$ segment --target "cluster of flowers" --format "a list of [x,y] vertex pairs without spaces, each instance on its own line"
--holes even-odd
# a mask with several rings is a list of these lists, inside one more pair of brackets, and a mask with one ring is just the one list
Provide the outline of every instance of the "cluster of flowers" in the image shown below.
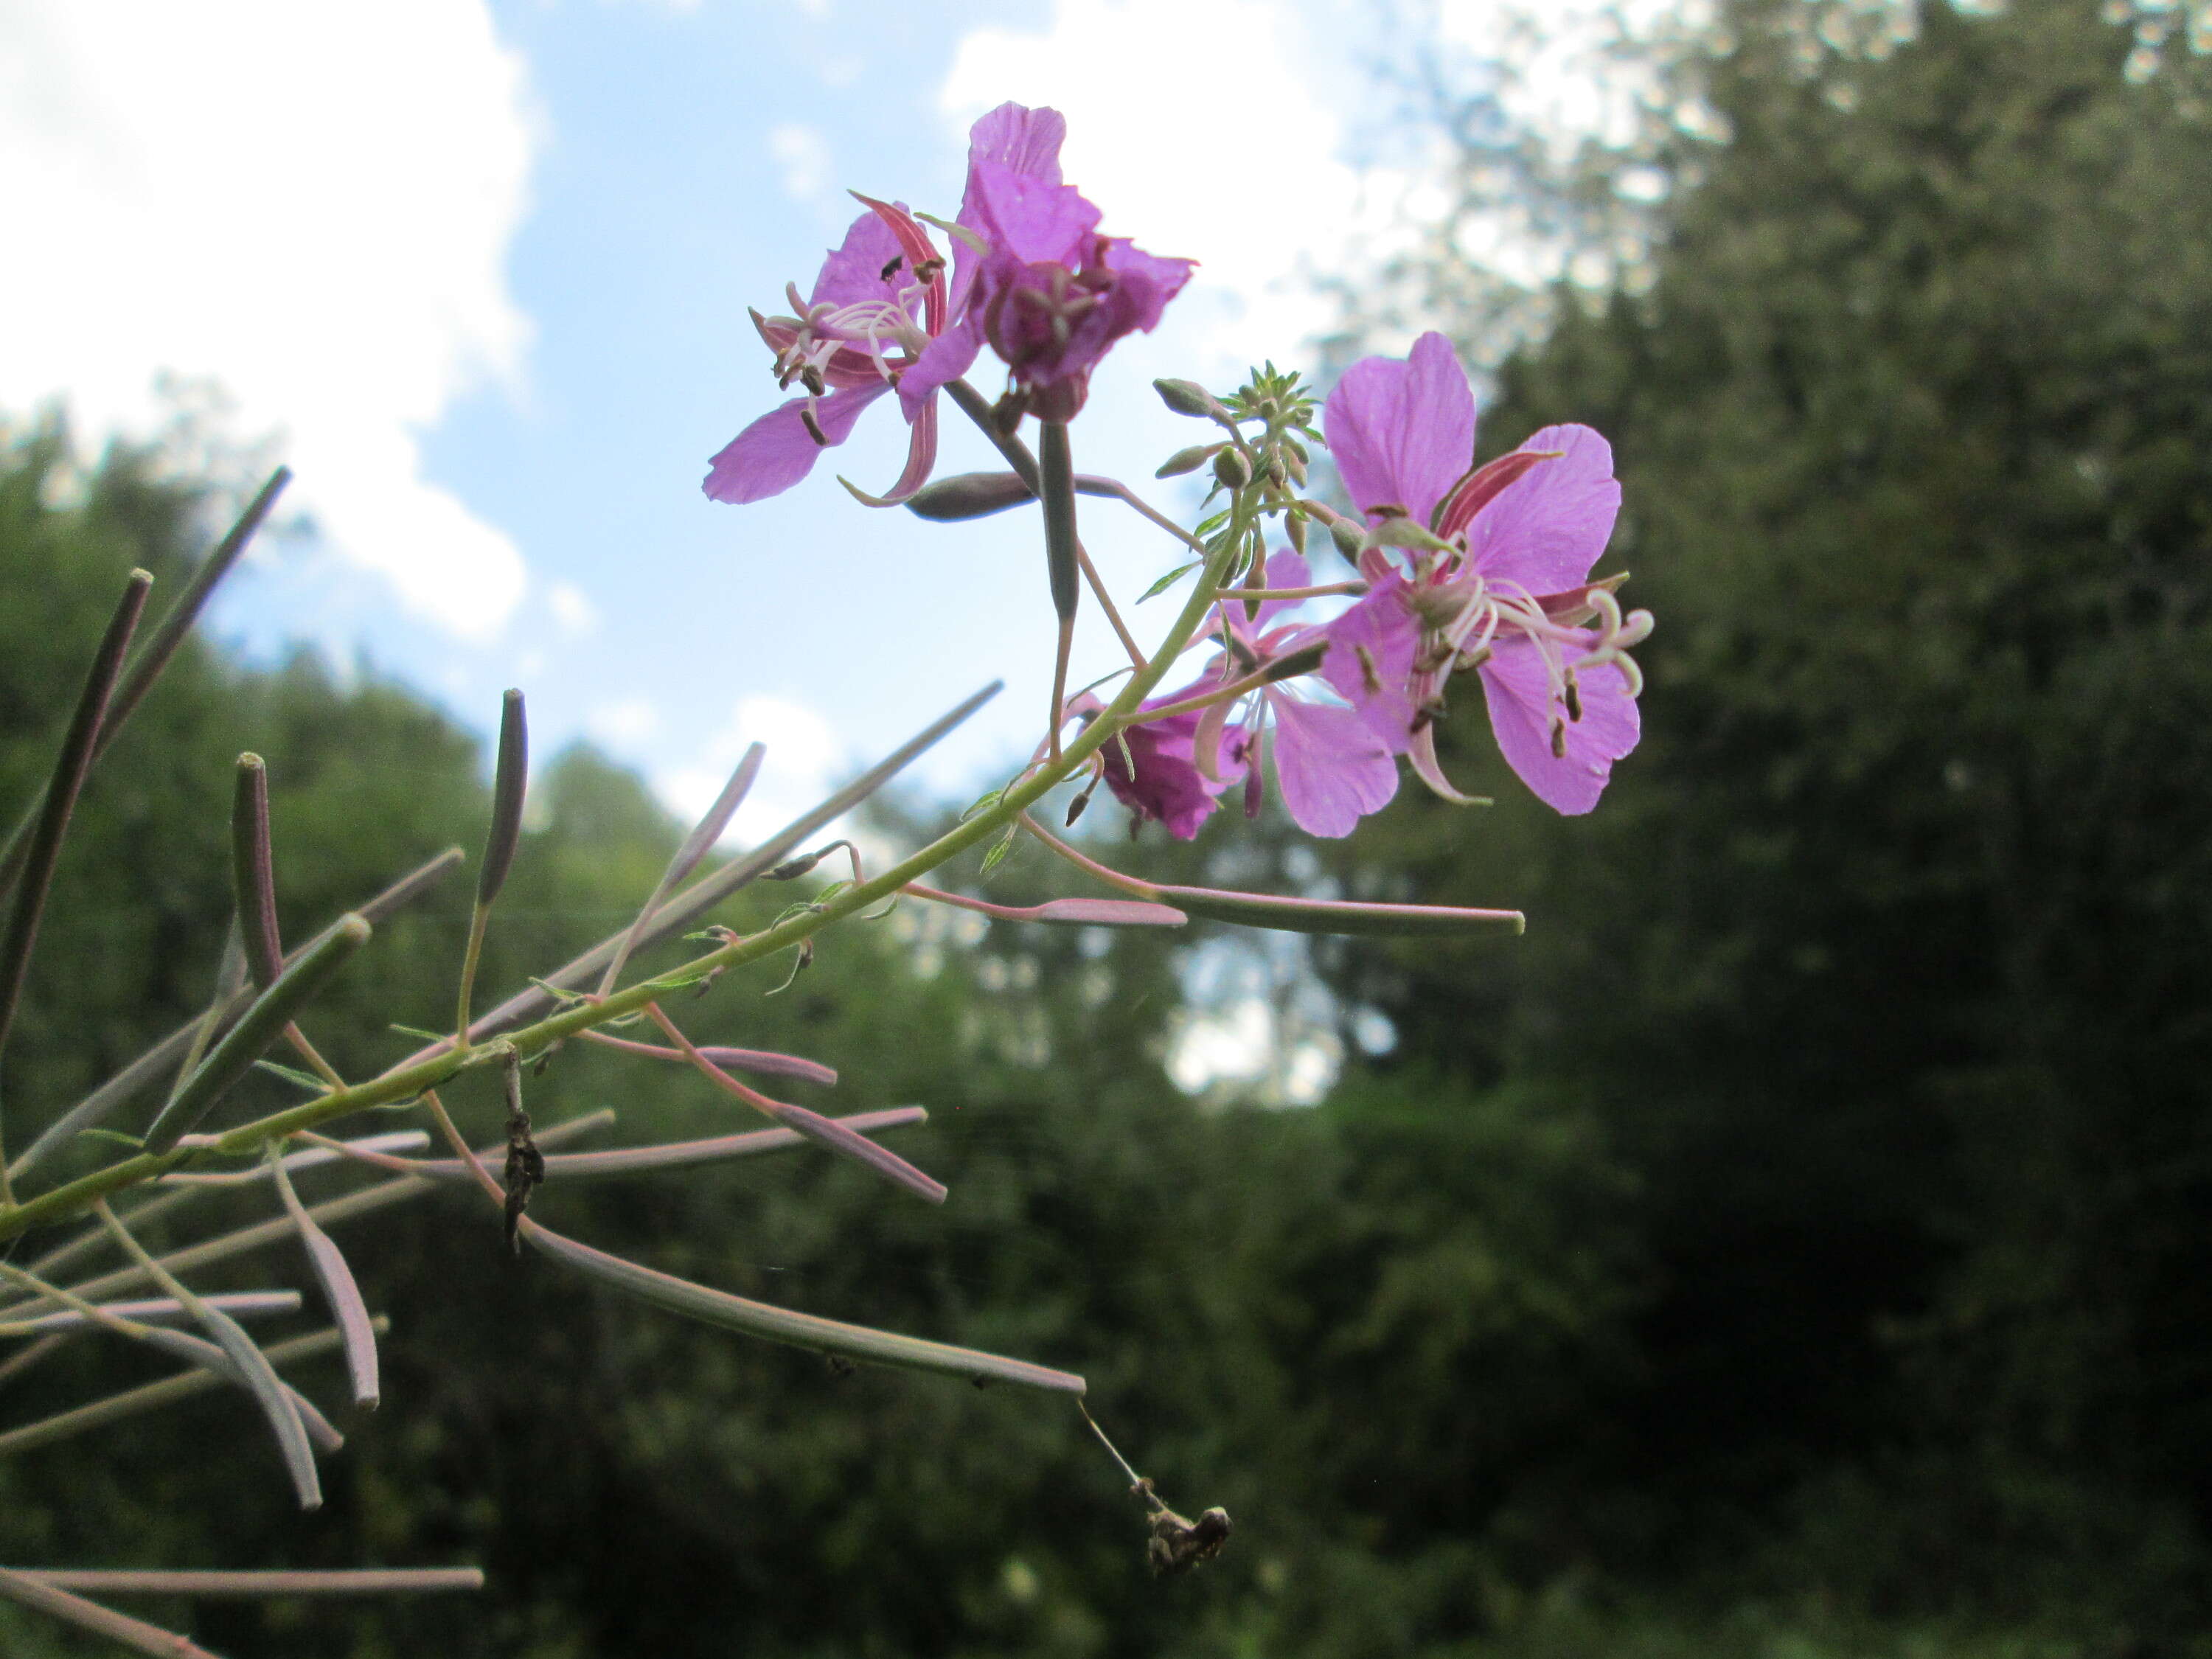
[[[1588,812],[1638,736],[1639,672],[1627,652],[1650,632],[1649,612],[1623,613],[1613,593],[1621,579],[1589,579],[1613,529],[1620,496],[1606,440],[1584,425],[1548,426],[1510,454],[1476,466],[1474,392],[1448,341],[1430,332],[1401,360],[1370,356],[1349,368],[1326,402],[1322,434],[1359,517],[1334,521],[1338,544],[1357,562],[1357,580],[1317,586],[1303,552],[1284,549],[1216,605],[1200,634],[1216,652],[1194,681],[1141,703],[1091,763],[1134,817],[1189,839],[1233,788],[1256,814],[1268,770],[1293,821],[1315,836],[1341,836],[1395,796],[1399,755],[1443,798],[1468,803],[1440,768],[1434,734],[1454,675],[1476,673],[1504,757],[1537,797],[1564,814]],[[1063,424],[1083,408],[1091,372],[1118,339],[1155,325],[1194,268],[1098,233],[1102,213],[1060,175],[1065,123],[1057,112],[1006,104],[975,124],[961,214],[949,224],[950,266],[915,212],[874,198],[821,269],[811,298],[781,318],[755,317],[781,386],[805,392],[754,422],[714,459],[704,489],[718,501],[755,501],[795,485],[872,403],[894,389],[911,432],[908,465],[878,506],[909,501],[928,480],[937,450],[937,401],[988,345],[1006,367],[1007,388],[988,415],[1005,435],[1026,415]],[[1356,594],[1350,608],[1319,623],[1288,620],[1311,597]],[[1105,705],[1081,696],[1056,713],[1093,720]]]

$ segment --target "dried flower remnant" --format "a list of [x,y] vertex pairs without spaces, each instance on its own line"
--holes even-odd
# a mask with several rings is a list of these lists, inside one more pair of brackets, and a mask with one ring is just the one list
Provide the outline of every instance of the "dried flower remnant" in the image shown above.
[[1139,1481],[1133,1492],[1153,1507],[1148,1520],[1147,1561],[1156,1573],[1163,1577],[1179,1576],[1214,1559],[1224,1547],[1233,1528],[1226,1510],[1218,1506],[1207,1508],[1194,1522],[1168,1508],[1154,1493],[1150,1479]]

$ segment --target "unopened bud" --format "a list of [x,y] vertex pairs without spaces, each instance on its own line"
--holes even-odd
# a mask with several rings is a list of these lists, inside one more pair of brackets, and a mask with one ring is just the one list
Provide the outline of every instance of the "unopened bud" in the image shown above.
[[811,872],[839,843],[833,844],[809,854],[800,854],[775,866],[763,872],[763,878],[780,882],[793,880]]
[[1268,662],[1263,671],[1263,683],[1272,684],[1316,671],[1321,667],[1329,648],[1329,642],[1322,640]]
[[1157,470],[1154,477],[1163,478],[1182,475],[1194,471],[1212,459],[1224,446],[1218,444],[1193,445],[1176,453]]
[[909,498],[905,505],[916,515],[933,521],[952,522],[988,516],[1033,500],[1032,493],[1018,475],[1009,471],[964,473],[934,480]]
[[1340,553],[1348,560],[1357,561],[1364,545],[1364,538],[1357,527],[1346,519],[1337,518],[1329,522],[1328,527],[1332,539]]
[[1250,482],[1252,475],[1249,465],[1242,452],[1234,447],[1224,447],[1213,459],[1212,468],[1215,477],[1224,486],[1232,489],[1241,489]]
[[1293,551],[1302,556],[1305,554],[1307,519],[1303,513],[1294,510],[1285,514],[1284,520],[1285,532]]
[[1227,423],[1231,420],[1228,410],[1206,389],[1194,382],[1183,380],[1163,378],[1154,380],[1155,389],[1165,404],[1173,411],[1188,416],[1211,418]]
[[1103,767],[1072,800],[1067,809],[1065,822],[1066,826],[1072,828],[1087,808],[1100,782],[1103,780],[1104,774]]

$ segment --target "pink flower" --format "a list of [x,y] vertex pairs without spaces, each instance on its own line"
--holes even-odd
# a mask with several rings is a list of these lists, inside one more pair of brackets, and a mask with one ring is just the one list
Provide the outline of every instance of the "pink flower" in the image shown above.
[[[1193,759],[1193,739],[1200,715],[1194,710],[1135,725],[1106,744],[1099,754],[1104,778],[1114,794],[1132,812],[1132,830],[1148,821],[1159,821],[1178,839],[1191,840],[1241,770],[1241,750],[1227,775],[1211,778],[1200,772]],[[1164,707],[1184,699],[1190,688],[1154,701],[1149,707]]]
[[1008,104],[981,118],[973,130],[967,186],[958,222],[966,234],[957,254],[950,325],[932,342],[901,387],[908,409],[967,371],[986,343],[1006,362],[1014,387],[1040,418],[1065,422],[1083,407],[1090,372],[1115,343],[1133,331],[1152,330],[1192,273],[1194,261],[1150,256],[1127,240],[1098,235],[1101,211],[1060,177],[1057,154],[1066,125],[1058,112]]
[[[753,422],[714,457],[703,489],[714,500],[742,504],[778,495],[807,477],[823,449],[844,443],[864,410],[896,386],[911,431],[908,464],[879,505],[902,502],[921,488],[933,466],[937,444],[936,392],[973,359],[972,347],[956,369],[919,379],[914,373],[954,315],[964,315],[976,273],[977,252],[964,241],[956,244],[953,278],[946,281],[944,261],[917,219],[903,204],[861,198],[869,210],[854,222],[840,247],[829,252],[810,298],[802,304],[793,284],[787,291],[794,315],[753,319],[772,351],[779,386],[801,383],[807,392]],[[960,219],[980,243],[977,170],[1058,187],[1065,121],[1054,110],[1029,110],[1010,102],[981,118],[971,130],[969,193]]]
[[1322,676],[1395,752],[1407,752],[1425,782],[1449,799],[1466,800],[1443,776],[1435,754],[1433,729],[1451,674],[1476,669],[1502,753],[1531,791],[1562,813],[1580,814],[1595,806],[1615,762],[1637,744],[1641,678],[1627,650],[1650,633],[1649,612],[1621,613],[1609,582],[1590,583],[1588,575],[1608,541],[1620,501],[1607,444],[1594,429],[1576,424],[1544,428],[1512,453],[1478,469],[1472,465],[1475,416],[1472,391],[1447,341],[1431,331],[1403,362],[1370,356],[1349,369],[1327,403],[1323,428],[1346,488],[1377,529],[1399,518],[1426,528],[1429,536],[1402,535],[1403,570],[1376,544],[1361,556],[1370,593],[1324,629],[1331,643]]
[[[702,489],[711,499],[735,505],[778,495],[806,477],[824,449],[844,443],[863,410],[894,387],[944,325],[946,307],[942,261],[919,224],[902,204],[869,202],[839,247],[828,253],[810,298],[802,305],[794,283],[787,291],[795,315],[769,318],[753,312],[755,325],[773,352],[779,386],[802,383],[806,392],[755,421],[714,457]],[[933,398],[905,410],[910,427],[908,461],[882,503],[901,502],[920,489],[935,463],[938,414]]]
[[[1301,675],[1290,661],[1329,643],[1322,629],[1276,623],[1297,601],[1267,600],[1249,617],[1245,604],[1231,599],[1219,605],[1211,629],[1226,647],[1189,686],[1144,705],[1144,710],[1186,708],[1133,726],[1101,750],[1106,781],[1141,822],[1158,817],[1177,838],[1190,840],[1232,783],[1243,780],[1247,816],[1259,810],[1263,752],[1291,819],[1310,834],[1333,838],[1348,834],[1362,817],[1382,808],[1395,794],[1398,777],[1391,750],[1357,709],[1304,698],[1294,687]],[[1272,558],[1266,571],[1270,587],[1298,588],[1310,585],[1307,562],[1294,553],[1280,552]],[[1284,669],[1285,678],[1269,679],[1270,669]]]

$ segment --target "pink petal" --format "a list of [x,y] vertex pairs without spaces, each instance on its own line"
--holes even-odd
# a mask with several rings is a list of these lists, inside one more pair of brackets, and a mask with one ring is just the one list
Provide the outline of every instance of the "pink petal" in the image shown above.
[[965,318],[929,343],[915,362],[902,372],[899,380],[899,393],[902,410],[910,422],[917,420],[923,407],[940,387],[964,374],[972,365],[981,344],[981,327],[972,317]]
[[1472,391],[1448,341],[1440,333],[1424,333],[1405,362],[1372,356],[1348,368],[1327,401],[1323,426],[1334,461],[1352,497],[1366,511],[1387,504],[1398,506],[1426,526],[1437,503],[1468,469],[1474,448],[1475,412]]
[[975,163],[971,171],[971,185],[979,198],[981,228],[996,252],[1005,252],[1023,264],[1058,263],[1073,269],[1083,264],[1101,214],[1075,187],[1042,180],[988,161]]
[[872,208],[854,219],[840,246],[827,252],[810,298],[810,305],[828,304],[839,307],[863,301],[893,301],[906,275],[902,269],[886,280],[880,273],[891,260],[907,257],[897,234]]
[[892,388],[887,380],[872,386],[841,390],[818,400],[796,398],[755,421],[713,458],[702,489],[712,500],[733,504],[746,504],[779,495],[806,477],[826,446],[817,443],[801,419],[799,411],[811,401],[817,423],[831,447],[846,441],[863,409]]
[[1360,714],[1369,728],[1395,754],[1406,750],[1414,712],[1409,684],[1419,645],[1419,628],[1405,602],[1406,585],[1394,574],[1376,584],[1368,595],[1326,625],[1323,631],[1331,646],[1321,671],[1322,678]]
[[[1586,813],[1595,805],[1609,777],[1613,763],[1633,750],[1640,734],[1638,708],[1620,669],[1610,664],[1580,672],[1577,677],[1583,716],[1579,721],[1565,721],[1565,711],[1552,698],[1540,652],[1524,639],[1501,640],[1480,672],[1494,733],[1509,765],[1539,798],[1565,816]],[[1565,756],[1554,756],[1551,740],[1555,718],[1565,722]]]
[[938,447],[938,406],[934,398],[926,400],[910,426],[908,456],[901,474],[884,495],[871,495],[847,482],[846,488],[866,504],[882,508],[902,504],[917,493],[928,478],[934,465]]
[[1137,330],[1150,331],[1158,325],[1166,305],[1187,284],[1197,264],[1193,259],[1154,256],[1139,249],[1128,239],[1111,239],[1106,242],[1103,262],[1117,278],[1115,293],[1126,314],[1117,319],[1121,334]]
[[978,119],[970,129],[969,162],[989,161],[1055,185],[1061,182],[1059,153],[1066,135],[1066,119],[1060,112],[1048,106],[1033,109],[1009,100]]
[[1278,786],[1293,821],[1310,834],[1334,839],[1349,834],[1363,816],[1380,809],[1392,799],[1397,787],[1397,769],[1391,755],[1352,709],[1299,702],[1285,694],[1271,693],[1267,696],[1277,726],[1272,750]]
[[1541,428],[1520,447],[1523,451],[1561,451],[1559,459],[1546,462],[1504,489],[1468,526],[1468,543],[1475,569],[1490,580],[1517,583],[1532,596],[1554,592],[1580,585],[1603,551],[1613,527],[1620,501],[1620,487],[1613,477],[1611,448],[1601,434],[1584,425],[1562,425]]
[[[1034,109],[1011,101],[985,114],[971,127],[968,177],[957,223],[987,235],[981,187],[978,181],[979,167],[986,162],[1055,186],[1062,182],[1058,154],[1066,133],[1065,118],[1049,107]],[[959,315],[970,291],[981,256],[963,239],[953,239],[954,273],[951,295],[952,314]]]

